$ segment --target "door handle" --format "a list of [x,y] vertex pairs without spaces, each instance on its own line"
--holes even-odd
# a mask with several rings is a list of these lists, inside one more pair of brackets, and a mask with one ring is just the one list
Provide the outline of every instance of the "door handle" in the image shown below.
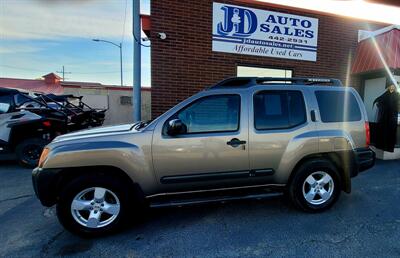
[[316,122],[316,115],[315,110],[311,110],[311,120],[312,122]]
[[236,138],[234,138],[227,142],[227,145],[229,145],[233,147],[237,147],[241,145],[246,144],[246,141],[242,141]]

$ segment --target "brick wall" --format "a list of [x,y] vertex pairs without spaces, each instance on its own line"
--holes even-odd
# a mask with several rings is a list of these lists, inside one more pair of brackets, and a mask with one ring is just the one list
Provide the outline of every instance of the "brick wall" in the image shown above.
[[[309,13],[297,10],[286,10],[282,8],[252,1],[216,1],[223,3],[228,3],[255,8],[319,18],[317,62],[304,61],[214,52],[212,50],[212,1],[208,0],[191,1],[187,0],[156,0],[151,2],[151,37],[152,47],[151,51],[152,73],[152,116],[156,117],[182,100],[207,87],[227,77],[236,76],[236,65],[244,65],[279,68],[287,68],[295,70],[293,76],[322,76],[339,78],[345,83],[348,65],[354,57],[359,29],[374,29],[381,26],[363,21],[331,15],[325,15],[317,13]],[[360,80],[352,77],[349,83],[358,89],[360,86]],[[168,35],[166,40],[160,40],[157,36],[157,32],[164,32]]]

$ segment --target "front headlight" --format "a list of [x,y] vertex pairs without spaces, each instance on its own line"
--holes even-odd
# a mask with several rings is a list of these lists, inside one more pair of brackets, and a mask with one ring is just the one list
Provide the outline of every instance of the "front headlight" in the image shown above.
[[50,151],[50,149],[46,147],[47,148],[44,148],[42,152],[39,160],[38,167],[41,168],[46,160]]

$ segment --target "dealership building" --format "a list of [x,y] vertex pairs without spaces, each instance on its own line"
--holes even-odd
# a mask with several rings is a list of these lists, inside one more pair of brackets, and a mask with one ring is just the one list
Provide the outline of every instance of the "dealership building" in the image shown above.
[[[400,27],[341,16],[278,5],[255,0],[217,1],[204,0],[194,1],[157,0],[151,2],[151,18],[143,22],[143,28],[149,35],[151,40],[152,88],[152,116],[156,117],[187,97],[225,78],[235,76],[300,77],[331,77],[341,79],[344,84],[354,86],[367,101],[383,93],[388,76],[400,80]],[[380,57],[374,42],[376,41],[392,75],[389,76]],[[162,32],[165,37],[159,37]]]

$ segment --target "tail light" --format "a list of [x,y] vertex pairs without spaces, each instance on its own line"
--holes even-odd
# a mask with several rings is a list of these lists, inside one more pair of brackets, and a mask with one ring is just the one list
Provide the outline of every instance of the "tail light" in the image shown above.
[[47,127],[51,127],[51,122],[49,121],[45,121],[41,123],[43,124],[43,126]]
[[366,140],[366,146],[368,147],[370,144],[370,129],[369,122],[365,122],[365,126]]

